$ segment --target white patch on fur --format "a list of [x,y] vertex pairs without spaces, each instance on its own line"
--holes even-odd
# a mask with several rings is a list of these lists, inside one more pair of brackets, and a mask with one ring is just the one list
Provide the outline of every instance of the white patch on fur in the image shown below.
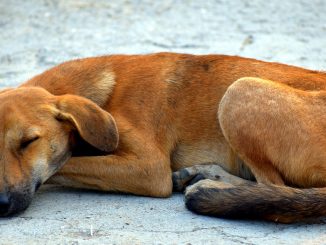
[[94,102],[100,106],[104,106],[108,99],[108,98],[113,91],[115,84],[116,84],[114,72],[108,71],[101,73],[96,79],[96,80],[92,85],[92,87],[88,88],[85,94],[85,98],[86,97]]
[[47,161],[46,159],[41,157],[42,158],[38,158],[35,163],[33,169],[33,175],[32,173],[33,178],[40,178],[42,182],[43,182],[50,177],[50,175],[48,171],[48,166]]
[[178,81],[174,78],[173,77],[169,77],[164,81],[167,83],[173,84],[177,84],[180,82]]

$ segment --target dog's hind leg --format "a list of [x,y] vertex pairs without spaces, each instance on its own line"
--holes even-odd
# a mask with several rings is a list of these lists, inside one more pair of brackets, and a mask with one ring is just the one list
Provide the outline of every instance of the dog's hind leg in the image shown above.
[[[278,163],[284,161],[283,156],[287,155],[292,148],[284,139],[288,137],[289,133],[294,130],[285,129],[286,127],[290,128],[289,122],[278,119],[286,116],[283,111],[280,102],[276,103],[278,96],[278,92],[283,91],[279,88],[271,89],[268,86],[272,86],[276,83],[256,78],[241,78],[230,86],[224,95],[219,105],[218,114],[218,119],[224,136],[232,148],[250,169],[259,183],[284,185],[283,175],[281,174]],[[291,116],[291,110],[288,114]]]

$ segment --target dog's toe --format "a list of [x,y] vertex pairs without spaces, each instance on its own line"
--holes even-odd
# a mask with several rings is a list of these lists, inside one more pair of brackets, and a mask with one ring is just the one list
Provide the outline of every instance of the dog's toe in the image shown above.
[[172,177],[173,183],[173,187],[174,191],[183,191],[187,186],[192,185],[203,179],[210,179],[217,180],[219,179],[219,175],[214,171],[212,171],[212,169],[211,165],[196,165],[191,167],[185,168],[173,173]]

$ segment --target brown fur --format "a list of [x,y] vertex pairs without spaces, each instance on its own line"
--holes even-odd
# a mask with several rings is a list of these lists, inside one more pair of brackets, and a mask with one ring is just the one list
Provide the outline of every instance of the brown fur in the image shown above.
[[[243,167],[243,159],[251,169],[258,181],[281,184],[288,183],[306,187],[313,186],[314,180],[323,167],[321,161],[308,168],[294,166],[300,183],[294,182],[293,174],[287,167],[279,168],[261,153],[254,155],[259,146],[253,142],[257,137],[247,137],[245,130],[240,130],[238,137],[224,136],[227,130],[225,124],[236,124],[242,120],[243,115],[229,122],[225,121],[222,132],[217,116],[219,103],[230,85],[239,78],[251,76],[279,82],[302,91],[317,91],[326,89],[326,74],[286,65],[230,56],[216,55],[193,56],[184,54],[161,53],[148,55],[118,55],[84,59],[67,62],[53,68],[31,79],[16,89],[0,94],[0,114],[8,110],[5,100],[16,101],[10,105],[13,112],[0,118],[5,118],[7,126],[0,130],[0,134],[8,135],[7,131],[14,132],[12,136],[7,136],[0,143],[6,154],[12,149],[17,149],[20,139],[17,135],[24,135],[30,127],[37,127],[49,133],[40,136],[43,142],[38,140],[28,147],[28,153],[5,158],[0,164],[4,165],[7,161],[20,163],[20,168],[11,163],[0,175],[0,193],[19,192],[20,185],[29,190],[36,184],[31,174],[35,172],[37,155],[52,155],[53,148],[45,146],[51,141],[55,145],[54,135],[63,134],[61,141],[68,142],[63,151],[74,156],[65,164],[56,164],[51,160],[43,160],[43,169],[36,172],[46,171],[52,175],[56,170],[49,170],[48,166],[62,167],[49,181],[65,185],[109,191],[119,191],[148,196],[165,197],[172,193],[171,175],[173,170],[209,162],[219,163],[223,168],[232,174],[248,177],[248,171]],[[75,98],[65,111],[59,106],[62,99],[70,97],[66,94],[73,94]],[[38,94],[30,95],[28,89],[39,87]],[[85,155],[79,149],[79,154],[75,157],[74,150],[81,144]],[[53,115],[59,110],[62,117],[54,116],[59,120],[53,121]],[[81,114],[73,114],[74,108],[81,108]],[[46,113],[39,108],[48,108],[52,115]],[[284,142],[292,138],[287,135],[282,135]],[[105,113],[99,118],[94,117],[94,113]],[[88,101],[92,105],[84,107],[84,101]],[[46,181],[48,174],[41,178],[42,183]],[[75,122],[83,118],[84,122]],[[310,144],[305,151],[309,152]],[[299,156],[291,155],[294,159]],[[18,117],[11,120],[11,116]],[[262,139],[269,139],[268,135]],[[90,100],[78,98],[84,97]]]
[[[326,154],[325,150],[326,138],[326,91],[303,91],[276,82],[254,78],[242,78],[231,85],[228,89],[221,101],[218,114],[222,130],[227,140],[251,169],[259,182],[279,184],[285,183],[305,188],[312,187],[324,187],[326,183]],[[231,123],[236,119],[238,123]]]

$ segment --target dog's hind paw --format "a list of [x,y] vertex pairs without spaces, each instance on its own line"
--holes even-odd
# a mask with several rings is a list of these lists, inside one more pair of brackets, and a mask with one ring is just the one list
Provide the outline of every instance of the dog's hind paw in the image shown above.
[[192,185],[203,179],[216,180],[223,182],[234,184],[240,184],[248,181],[230,174],[223,169],[223,168],[216,164],[204,164],[202,165],[193,165],[195,166],[185,168],[173,173],[172,177],[173,183],[173,191],[183,191],[187,186]]

